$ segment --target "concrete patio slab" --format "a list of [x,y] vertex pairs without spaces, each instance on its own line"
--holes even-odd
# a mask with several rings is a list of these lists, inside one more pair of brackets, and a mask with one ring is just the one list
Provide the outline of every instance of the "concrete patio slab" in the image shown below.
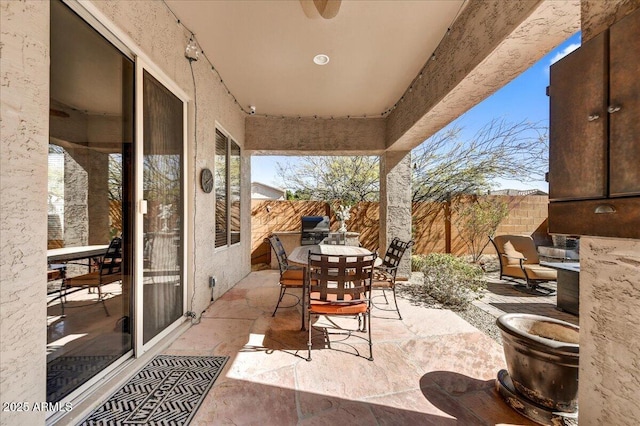
[[[300,331],[300,307],[280,309],[275,317],[270,316],[278,295],[278,274],[273,271],[255,271],[207,308],[200,323],[191,327],[167,349],[165,353],[227,355],[230,359],[220,377],[209,392],[194,419],[194,425],[256,424],[263,425],[319,425],[334,424],[357,425],[396,425],[401,424],[454,425],[532,424],[508,407],[493,388],[497,371],[506,367],[501,346],[451,311],[413,306],[407,299],[398,299],[404,320],[393,317],[394,313],[373,309],[371,322],[374,361],[368,361],[368,343],[353,337],[341,342],[333,335],[328,343],[322,332],[314,330],[312,360],[307,363],[307,331]],[[356,320],[342,319],[357,325]]]

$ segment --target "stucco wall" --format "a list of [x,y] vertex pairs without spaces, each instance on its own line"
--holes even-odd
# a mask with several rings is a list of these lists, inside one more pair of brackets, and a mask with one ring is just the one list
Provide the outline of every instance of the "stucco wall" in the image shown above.
[[[0,396],[3,403],[9,401],[42,402],[46,400],[46,288],[45,284],[47,235],[47,158],[49,134],[49,2],[37,0],[21,1],[1,0],[1,94],[2,118],[1,127],[0,234],[1,256],[0,307],[1,319]],[[194,84],[189,63],[184,57],[187,36],[162,2],[99,1],[89,4],[131,39],[137,48],[193,100],[189,106],[188,176],[189,182],[187,191],[190,244],[188,251],[188,308],[199,314],[208,306],[213,294],[208,284],[208,276],[217,276],[218,284],[213,293],[216,298],[250,271],[250,160],[244,151],[242,161],[242,242],[232,247],[214,250],[214,193],[206,194],[200,189],[198,176],[202,167],[214,168],[214,138],[216,122],[220,124],[243,149],[244,145],[244,115],[234,103],[204,60],[193,63]],[[0,412],[0,425],[29,425],[44,424],[45,412]],[[193,129],[197,115],[197,134]]]
[[[580,373],[579,400],[581,425],[636,425],[640,416],[640,316],[640,240],[633,240],[584,237],[581,241],[580,305]],[[640,8],[640,0],[616,0],[605,3],[599,0],[583,0],[581,5],[583,34],[583,42],[592,38],[631,12]]]
[[[192,76],[189,62],[183,55],[189,36],[176,21],[163,2],[106,1],[93,4],[131,38],[150,59],[196,102],[189,107],[189,170],[190,178],[187,216],[190,223],[190,234],[193,240],[188,250],[188,259],[192,272],[189,277],[188,309],[199,315],[208,305],[212,297],[216,298],[230,288],[250,271],[250,159],[244,151],[241,167],[242,183],[241,218],[241,243],[230,247],[214,249],[215,229],[214,219],[215,203],[215,193],[205,194],[199,186],[200,170],[205,167],[214,170],[215,140],[215,127],[217,123],[244,149],[245,137],[245,115],[233,101],[205,58],[191,63],[193,70]],[[217,286],[212,292],[208,284],[210,275],[217,277]],[[192,299],[192,290],[195,283],[195,297]],[[197,115],[196,133],[193,126]]]
[[636,425],[640,416],[640,315],[640,241],[582,237],[581,242],[580,305],[580,377],[579,400],[581,425]]
[[381,153],[385,148],[386,121],[382,118],[335,119],[287,118],[247,117],[246,125],[247,149],[252,150],[256,153],[267,152],[271,155],[275,155],[279,153],[302,153],[344,155],[353,155],[362,154],[371,155]]
[[[1,0],[0,5],[1,24],[0,29],[1,62],[0,69],[1,140],[0,147],[0,240],[0,312],[2,316],[0,326],[0,398],[3,408],[5,402],[27,403],[30,408],[36,402],[45,402],[46,294],[47,202],[47,172],[49,96],[49,3],[40,1],[22,2]],[[0,425],[35,425],[44,423],[45,412],[19,412],[21,405],[11,407],[12,411],[0,411]]]

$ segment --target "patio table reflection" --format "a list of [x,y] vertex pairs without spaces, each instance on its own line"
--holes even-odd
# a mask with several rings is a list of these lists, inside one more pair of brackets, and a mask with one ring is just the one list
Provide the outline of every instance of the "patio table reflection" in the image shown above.
[[102,256],[106,251],[109,245],[88,245],[86,246],[79,246],[50,249],[47,250],[47,260],[49,264],[56,263],[62,263],[77,260],[88,259]]
[[86,259],[88,259],[87,265],[90,273],[92,264],[96,263],[98,258],[104,255],[109,245],[88,245],[86,246],[74,246],[51,249],[47,249],[47,263],[48,267],[47,276],[47,281],[64,278],[66,274],[67,264]]

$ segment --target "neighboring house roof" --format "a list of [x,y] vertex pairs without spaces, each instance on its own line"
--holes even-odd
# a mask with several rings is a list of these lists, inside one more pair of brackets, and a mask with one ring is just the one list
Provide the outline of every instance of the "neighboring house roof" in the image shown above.
[[282,200],[286,198],[286,193],[285,189],[273,186],[259,182],[252,182],[251,187],[251,199],[263,199]]
[[538,189],[529,189],[525,190],[511,189],[502,189],[500,190],[495,190],[489,191],[489,195],[499,195],[516,196],[539,195],[548,195],[547,193]]

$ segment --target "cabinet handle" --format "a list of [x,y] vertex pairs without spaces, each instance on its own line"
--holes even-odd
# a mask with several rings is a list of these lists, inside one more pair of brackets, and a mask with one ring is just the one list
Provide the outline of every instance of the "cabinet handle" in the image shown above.
[[599,214],[608,214],[615,213],[616,211],[615,207],[609,204],[603,204],[599,205],[595,208],[594,213]]
[[612,114],[616,112],[620,111],[621,107],[619,106],[609,106],[607,110],[608,112],[608,113]]
[[601,117],[597,114],[593,114],[588,116],[588,121],[591,122],[598,120]]

